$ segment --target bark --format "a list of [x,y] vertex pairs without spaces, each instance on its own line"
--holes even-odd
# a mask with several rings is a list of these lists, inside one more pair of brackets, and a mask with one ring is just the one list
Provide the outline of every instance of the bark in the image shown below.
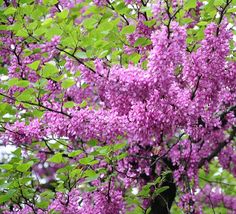
[[170,188],[163,192],[154,199],[151,204],[151,210],[150,214],[169,214],[170,212],[170,210],[176,196],[176,191],[177,189],[175,184],[173,181],[173,175],[171,174],[167,176],[165,182],[163,182],[162,186],[167,186]]

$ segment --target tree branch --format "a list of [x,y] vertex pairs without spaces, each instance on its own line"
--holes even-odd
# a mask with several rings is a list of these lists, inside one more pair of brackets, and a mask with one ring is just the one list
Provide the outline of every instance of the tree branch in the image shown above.
[[1,95],[5,97],[14,101],[20,102],[26,104],[28,104],[34,106],[40,107],[45,109],[49,111],[57,113],[62,114],[70,118],[72,117],[72,116],[62,111],[59,111],[48,107],[43,105],[40,103],[34,103],[27,101],[19,101],[16,99],[0,92],[0,96]]
[[215,150],[214,150],[206,157],[202,159],[201,160],[198,165],[198,168],[200,168],[207,162],[209,162],[216,156],[220,153],[222,149],[232,141],[236,135],[236,128],[235,126],[231,129],[233,129],[228,140],[222,142],[217,146]]
[[216,32],[216,36],[218,36],[219,35],[220,25],[226,12],[227,12],[227,8],[230,4],[232,1],[233,0],[227,0],[225,5],[222,10],[221,10],[219,19],[218,24],[218,26]]

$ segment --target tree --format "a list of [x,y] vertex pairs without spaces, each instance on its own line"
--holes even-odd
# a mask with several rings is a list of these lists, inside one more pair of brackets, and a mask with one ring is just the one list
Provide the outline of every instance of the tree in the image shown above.
[[0,181],[0,193],[1,213],[61,213],[65,214],[80,213],[96,213],[100,214],[123,213],[149,213],[153,214],[180,213],[223,213],[236,211],[236,191],[235,187],[236,165],[235,136],[236,132],[236,80],[235,45],[233,38],[235,21],[236,0],[213,0],[209,1],[185,0],[159,0],[155,1],[143,0],[83,0],[70,1],[44,0],[6,0],[1,2],[0,47],[1,77],[0,88],[1,142],[3,146],[13,145],[15,149],[11,154],[2,158]]

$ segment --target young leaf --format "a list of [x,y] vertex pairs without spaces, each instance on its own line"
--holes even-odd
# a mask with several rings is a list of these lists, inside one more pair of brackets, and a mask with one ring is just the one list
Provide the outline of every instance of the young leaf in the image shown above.
[[26,65],[33,70],[37,71],[35,70],[37,70],[39,65],[41,61],[39,60],[34,61],[33,63]]
[[72,152],[71,152],[67,155],[70,157],[75,157],[84,152],[81,150],[77,150]]
[[63,158],[62,153],[58,153],[54,155],[50,158],[46,160],[49,162],[58,163],[62,163],[63,162]]
[[134,32],[136,28],[134,27],[136,26],[131,25],[127,25],[129,26],[126,26],[122,29],[121,34],[130,34]]
[[94,159],[94,157],[93,156],[90,156],[82,158],[78,161],[82,164],[87,165],[89,165]]
[[141,37],[137,39],[134,44],[134,47],[142,46],[146,46],[152,44],[151,40],[145,37]]
[[66,101],[63,105],[64,108],[73,108],[76,104],[72,101],[68,101],[67,103]]
[[50,77],[59,72],[55,65],[51,64],[52,63],[47,63],[44,67],[42,71],[42,76],[46,78],[49,77]]
[[80,102],[80,106],[79,104],[80,108],[85,108],[87,105],[87,103],[84,99],[81,104]]
[[72,79],[67,79],[63,80],[63,81],[61,85],[64,89],[66,89],[74,85],[75,83],[76,82]]
[[25,172],[29,170],[29,169],[33,164],[35,162],[31,161],[27,163],[19,164],[16,168],[17,170],[21,172]]

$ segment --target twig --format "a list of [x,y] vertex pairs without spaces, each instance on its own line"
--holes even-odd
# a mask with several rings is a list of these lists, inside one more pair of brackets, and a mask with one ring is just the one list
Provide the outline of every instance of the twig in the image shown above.
[[216,36],[218,36],[219,35],[220,25],[226,12],[227,12],[227,8],[230,4],[232,1],[233,0],[227,0],[225,5],[222,10],[221,10],[219,19],[218,24],[218,26],[216,32]]
[[221,152],[221,150],[233,140],[236,134],[236,127],[233,127],[232,133],[230,135],[229,139],[220,143],[212,153],[211,153],[206,157],[202,159],[201,160],[198,165],[198,168],[200,168],[206,163],[204,162],[209,162],[216,156]]
[[27,101],[19,101],[16,99],[0,92],[0,96],[1,95],[5,97],[14,101],[20,102],[34,106],[41,107],[49,111],[62,114],[70,118],[72,118],[72,116],[62,111],[60,111],[50,108],[39,103],[34,103]]
[[202,76],[198,76],[196,85],[193,91],[192,90],[191,98],[189,99],[193,100],[195,98],[197,90],[198,90],[199,85],[201,77]]

